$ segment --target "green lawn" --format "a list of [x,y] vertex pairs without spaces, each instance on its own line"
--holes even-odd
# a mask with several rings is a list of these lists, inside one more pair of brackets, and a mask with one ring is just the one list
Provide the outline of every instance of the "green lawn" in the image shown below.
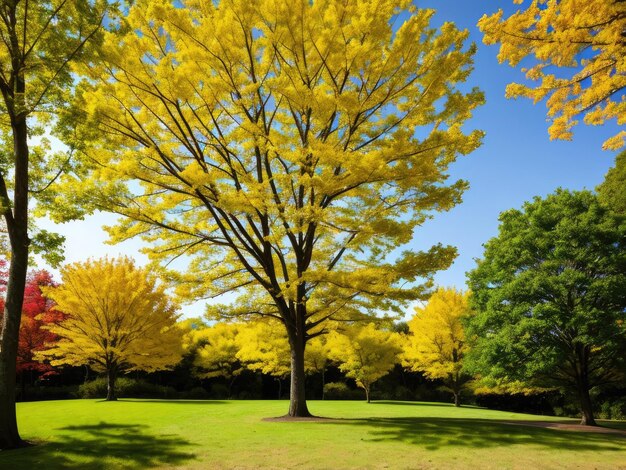
[[146,468],[388,468],[517,468],[522,469],[537,468],[626,469],[626,435],[555,430],[505,423],[513,421],[538,420],[537,416],[494,411],[470,407],[455,408],[446,404],[401,402],[358,402],[312,401],[309,407],[314,414],[337,419],[323,422],[266,422],[262,418],[283,415],[287,409],[287,401],[185,401],[125,400],[114,402],[86,400],[22,403],[17,406],[22,437],[39,444],[33,447],[0,453],[0,468],[20,470]]

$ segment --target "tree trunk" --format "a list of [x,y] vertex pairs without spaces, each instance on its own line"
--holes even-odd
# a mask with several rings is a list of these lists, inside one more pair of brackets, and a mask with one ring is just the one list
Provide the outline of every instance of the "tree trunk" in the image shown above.
[[366,399],[367,403],[370,403],[370,387],[368,386],[364,386],[364,388],[366,395]]
[[[28,248],[29,244],[28,231],[28,154],[26,116],[15,118],[12,124],[15,163],[13,212],[10,207],[6,187],[0,188],[5,217],[11,250],[11,257],[4,313],[2,321],[2,332],[0,336],[0,450],[20,447],[26,444],[21,438],[18,431],[15,406],[16,366],[21,316],[28,263]],[[17,87],[23,90],[23,82]]]
[[588,388],[582,386],[579,390],[580,403],[581,409],[581,420],[580,424],[582,425],[597,426],[593,414],[593,409],[590,397]]
[[300,332],[295,332],[291,331],[289,335],[291,351],[291,371],[289,416],[294,417],[310,417],[311,415],[307,407],[305,391],[305,379],[304,356],[305,345],[304,336],[304,329],[302,328]]
[[576,386],[578,390],[581,410],[581,425],[596,426],[596,424],[593,414],[593,409],[589,392],[590,388],[589,381],[589,359],[591,348],[590,346],[586,345],[577,344],[575,352],[578,364],[576,372]]
[[116,401],[117,399],[115,391],[116,374],[116,370],[113,368],[109,368],[107,371],[107,394],[106,401]]
[[456,407],[460,407],[460,394],[457,392],[453,392],[454,398],[454,406]]

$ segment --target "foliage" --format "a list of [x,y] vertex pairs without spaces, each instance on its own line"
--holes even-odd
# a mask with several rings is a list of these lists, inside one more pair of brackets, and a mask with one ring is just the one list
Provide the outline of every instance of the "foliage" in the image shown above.
[[[362,318],[363,306],[387,310],[426,294],[433,273],[450,265],[456,250],[439,245],[419,252],[404,252],[392,263],[386,256],[410,240],[414,229],[436,211],[449,209],[460,201],[466,182],[446,183],[448,167],[459,154],[468,154],[480,144],[482,132],[466,132],[463,123],[484,98],[476,88],[463,93],[456,87],[469,77],[474,47],[464,48],[468,34],[447,23],[437,31],[428,27],[434,11],[414,9],[409,0],[296,2],[229,0],[218,2],[139,0],[131,7],[120,34],[109,34],[101,60],[91,68],[93,80],[83,84],[84,94],[78,105],[87,113],[78,134],[88,143],[78,175],[66,178],[66,196],[73,201],[91,200],[93,205],[127,217],[109,231],[115,241],[138,235],[154,245],[149,254],[158,262],[183,256],[190,262],[188,271],[178,275],[181,295],[196,298],[237,291],[236,308],[216,307],[215,312],[241,317],[275,317],[284,324],[295,356],[290,414],[305,414],[303,352],[307,340],[320,333],[329,319]],[[58,219],[68,204],[58,199],[55,205]]]
[[610,168],[605,176],[604,181],[596,188],[599,199],[613,211],[623,216],[626,216],[626,150],[616,156],[614,166]]
[[559,386],[578,394],[584,423],[593,424],[593,420],[589,390],[623,376],[626,345],[624,313],[626,306],[626,223],[598,202],[596,196],[587,191],[577,192],[559,190],[543,199],[537,198],[525,204],[523,210],[510,210],[501,214],[499,234],[485,245],[484,257],[469,275],[472,307],[478,312],[469,320],[468,333],[476,342],[469,354],[472,370],[485,376],[508,381],[520,380],[532,386]]
[[181,359],[181,344],[182,330],[176,327],[176,306],[169,300],[164,287],[148,269],[138,269],[130,258],[91,260],[66,266],[61,270],[62,284],[56,287],[44,288],[44,294],[53,300],[57,308],[66,314],[66,318],[57,324],[48,326],[49,330],[62,338],[47,350],[39,353],[38,357],[49,359],[52,365],[87,365],[99,372],[107,372],[114,383],[117,372],[137,370],[152,371],[171,367]]
[[190,337],[189,341],[196,345],[196,354],[194,364],[198,369],[197,374],[201,377],[206,378],[222,376],[229,380],[233,379],[242,372],[243,368],[241,364],[236,357],[239,345],[238,346],[237,338],[239,331],[239,325],[231,323],[218,323],[199,329],[191,330],[188,334]]
[[[527,79],[539,83],[528,85],[513,83],[508,86],[506,93],[508,97],[526,96],[537,102],[547,97],[548,116],[552,121],[549,131],[552,139],[571,139],[571,128],[577,123],[576,116],[583,115],[586,124],[600,125],[614,118],[620,126],[625,123],[626,103],[623,99],[623,91],[626,86],[626,44],[623,37],[626,26],[626,11],[623,0],[589,0],[582,2],[575,0],[535,0],[529,1],[515,0],[515,3],[526,4],[525,8],[504,19],[502,9],[490,16],[484,15],[478,23],[486,44],[500,44],[499,62],[508,61],[511,66],[516,66],[529,57],[534,57],[534,66],[523,69]],[[626,131],[622,131],[604,142],[603,149],[616,149],[623,146],[626,138]]]
[[462,388],[470,378],[463,370],[463,361],[468,349],[462,321],[471,314],[468,304],[469,293],[463,293],[453,289],[439,288],[430,298],[426,307],[415,307],[416,314],[408,323],[410,334],[405,342],[402,357],[402,364],[411,370],[423,372],[429,379],[442,379],[447,388],[454,394],[455,404],[459,406],[459,398]]
[[284,378],[290,374],[290,350],[285,331],[275,322],[253,322],[241,327],[237,338],[238,346],[236,357],[249,369],[279,378]]
[[388,373],[399,360],[399,355],[402,350],[398,334],[379,329],[373,322],[364,326],[356,325],[347,327],[341,332],[335,331],[330,333],[327,342],[329,353],[329,358],[339,364],[339,368],[347,377],[355,380],[358,386],[365,390],[367,400],[369,403],[371,386],[374,382]]

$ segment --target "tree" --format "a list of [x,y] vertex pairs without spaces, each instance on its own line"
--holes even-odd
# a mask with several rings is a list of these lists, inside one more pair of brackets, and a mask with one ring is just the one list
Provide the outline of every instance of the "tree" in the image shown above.
[[85,45],[95,37],[101,26],[105,11],[110,8],[106,0],[44,0],[35,2],[26,0],[3,1],[0,8],[0,137],[0,210],[7,233],[10,252],[10,268],[0,338],[0,449],[16,448],[23,444],[18,431],[15,409],[16,360],[29,253],[29,248],[44,249],[44,253],[57,254],[63,239],[47,232],[29,233],[29,198],[43,195],[54,180],[54,174],[63,171],[68,157],[52,154],[44,138],[39,145],[33,145],[31,138],[43,132],[43,125],[54,123],[54,117],[66,108],[73,79],[69,65],[87,54]]
[[115,381],[119,373],[134,370],[154,371],[169,368],[180,361],[182,353],[181,345],[183,330],[176,326],[176,307],[169,299],[165,292],[165,288],[149,270],[137,268],[130,258],[91,260],[66,266],[61,270],[62,284],[56,287],[44,288],[44,294],[56,303],[56,308],[65,313],[67,317],[57,324],[47,327],[61,338],[52,347],[39,353],[37,357],[49,359],[52,365],[86,365],[97,371],[106,373],[108,382],[107,400],[116,400]]
[[242,363],[237,357],[239,346],[238,336],[242,325],[231,323],[217,323],[213,325],[190,331],[190,342],[197,345],[194,365],[197,369],[196,375],[203,378],[224,377],[228,384],[228,391],[229,397],[234,382],[244,369]]
[[282,393],[282,380],[288,376],[291,370],[289,342],[283,328],[276,322],[261,322],[257,321],[246,325],[240,329],[238,337],[238,351],[236,356],[248,369],[272,376],[277,380],[279,386],[278,399]]
[[330,333],[327,342],[329,353],[329,358],[339,364],[339,368],[347,377],[355,380],[358,386],[364,389],[369,404],[371,387],[374,382],[388,373],[399,360],[399,356],[402,351],[401,345],[397,334],[379,329],[373,322],[364,326],[356,325],[347,328],[342,332],[335,331]]
[[31,274],[27,280],[25,290],[17,358],[17,373],[23,377],[25,371],[34,371],[44,376],[54,372],[50,364],[37,361],[34,356],[36,352],[44,349],[58,340],[57,336],[45,327],[49,325],[56,324],[64,319],[64,314],[53,308],[52,302],[43,295],[41,288],[54,285],[51,274],[42,269]]
[[460,406],[460,395],[464,386],[470,378],[463,370],[463,362],[468,349],[462,321],[469,315],[468,294],[453,289],[439,288],[430,298],[426,307],[415,307],[416,314],[408,323],[410,334],[404,344],[404,350],[402,356],[402,365],[413,371],[423,372],[429,379],[442,379],[446,387],[453,393],[455,406]]
[[470,370],[491,378],[525,382],[532,386],[557,386],[575,393],[579,399],[583,424],[595,425],[589,390],[619,379],[625,369],[626,333],[626,226],[621,217],[615,215],[597,201],[597,197],[589,191],[573,192],[560,189],[543,199],[538,197],[524,205],[523,210],[510,210],[501,214],[498,236],[487,242],[483,258],[469,275],[469,286],[472,292],[471,303],[476,313],[469,321],[466,335],[477,340],[467,356]]
[[608,170],[604,180],[597,188],[598,195],[599,199],[613,211],[623,216],[626,216],[626,150],[616,155],[615,165]]
[[[53,372],[53,368],[49,364],[38,361],[33,357],[36,352],[45,348],[46,344],[50,344],[57,340],[57,336],[46,329],[45,325],[59,322],[63,317],[63,313],[53,310],[51,301],[42,295],[41,287],[54,285],[51,274],[44,270],[40,270],[28,275],[25,288],[18,346],[16,369],[17,374],[23,379],[26,371],[32,371],[45,376]],[[8,272],[4,269],[7,264],[5,260],[0,260],[0,294],[4,293],[8,276]],[[3,294],[0,298],[0,320],[3,315],[5,301]]]
[[238,291],[237,309],[217,309],[245,321],[255,316],[278,319],[286,328],[291,366],[290,416],[309,416],[304,389],[304,350],[308,340],[323,332],[326,321],[364,317],[359,311],[392,310],[426,294],[434,272],[450,265],[456,250],[439,245],[421,252],[405,252],[388,262],[389,254],[411,240],[413,230],[436,211],[448,209],[459,202],[466,183],[460,180],[446,186],[447,167],[460,154],[469,154],[481,143],[481,131],[465,133],[463,123],[484,98],[476,88],[464,93],[455,88],[469,76],[475,46],[463,47],[468,35],[447,22],[438,32],[428,27],[433,10],[415,10],[409,0],[284,2],[233,0],[215,2],[139,0],[130,9],[121,35],[110,35],[78,107],[85,110],[84,126],[77,131],[87,144],[79,174],[65,179],[69,201],[89,200],[94,207],[108,209],[127,217],[111,231],[114,241],[137,235],[152,243],[154,261],[184,256],[191,264],[179,277],[180,293],[194,299]]
[[[626,30],[626,10],[624,0],[591,0],[584,2],[573,0],[534,0],[528,3],[519,0],[514,3],[527,3],[527,7],[504,19],[502,9],[490,16],[484,15],[477,24],[484,35],[485,44],[500,44],[499,62],[508,61],[511,66],[516,66],[528,57],[533,57],[535,62],[532,67],[523,69],[528,80],[539,82],[535,86],[513,83],[507,87],[506,96],[513,98],[524,96],[533,99],[535,103],[547,97],[548,116],[552,121],[549,130],[551,138],[570,140],[572,136],[571,128],[577,123],[576,118],[583,114],[585,124],[600,125],[614,118],[620,126],[626,113],[626,103],[623,99],[623,91],[626,86],[626,42],[623,35]],[[617,149],[623,146],[626,138],[626,131],[621,131],[603,143],[604,149]],[[558,67],[558,72],[552,73],[554,67]]]

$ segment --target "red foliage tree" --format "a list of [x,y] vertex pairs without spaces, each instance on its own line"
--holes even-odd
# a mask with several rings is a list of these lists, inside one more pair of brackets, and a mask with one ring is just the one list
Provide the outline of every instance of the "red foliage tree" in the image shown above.
[[[42,326],[52,323],[56,323],[64,318],[63,314],[52,309],[53,303],[42,295],[41,287],[54,285],[51,274],[44,270],[39,270],[28,276],[24,294],[24,301],[22,311],[16,369],[18,376],[27,371],[37,372],[40,377],[53,374],[54,370],[50,365],[33,360],[34,352],[44,349],[47,343],[51,343],[57,340],[57,336]],[[4,295],[8,276],[6,260],[0,260],[0,319],[4,310]]]

